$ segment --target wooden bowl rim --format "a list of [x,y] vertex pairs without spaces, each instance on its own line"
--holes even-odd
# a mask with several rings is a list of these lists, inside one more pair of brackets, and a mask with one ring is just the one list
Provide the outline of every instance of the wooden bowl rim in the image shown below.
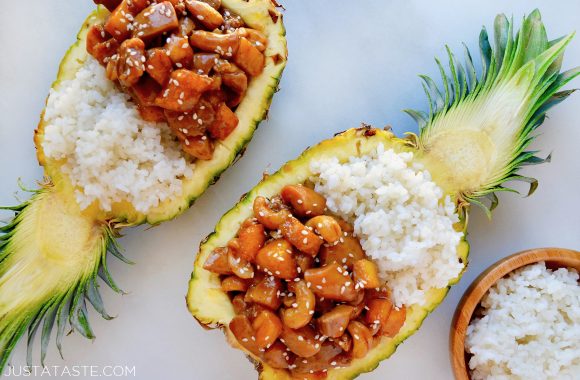
[[496,282],[511,272],[524,266],[543,261],[557,267],[563,267],[574,268],[580,271],[580,252],[574,250],[561,248],[539,248],[526,250],[513,254],[498,261],[490,266],[475,279],[465,292],[457,307],[451,324],[450,335],[450,358],[455,380],[470,380],[465,350],[465,341],[466,331],[475,310],[483,297]]

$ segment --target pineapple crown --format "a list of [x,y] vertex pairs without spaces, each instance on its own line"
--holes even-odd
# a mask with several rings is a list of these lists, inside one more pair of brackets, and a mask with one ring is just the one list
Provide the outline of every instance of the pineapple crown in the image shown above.
[[[477,74],[471,53],[464,43],[465,64],[459,64],[451,50],[446,46],[449,70],[449,76],[439,59],[435,59],[443,81],[441,89],[429,76],[421,75],[423,88],[428,99],[429,113],[413,110],[404,110],[419,124],[420,136],[412,136],[413,144],[427,151],[434,146],[433,142],[444,131],[450,129],[460,129],[468,123],[473,130],[485,131],[492,141],[503,147],[486,173],[484,181],[467,183],[454,189],[457,196],[460,211],[472,203],[481,207],[489,217],[498,203],[497,191],[519,192],[503,184],[509,181],[523,181],[530,184],[527,196],[532,194],[538,186],[537,180],[517,173],[523,166],[539,164],[550,160],[550,156],[542,158],[535,155],[539,152],[526,150],[535,137],[534,131],[544,122],[548,110],[568,97],[574,90],[558,91],[580,73],[580,67],[560,72],[565,49],[575,33],[549,41],[540,13],[537,9],[524,18],[520,30],[514,34],[514,22],[501,13],[496,17],[494,25],[494,45],[490,43],[486,27],[482,29],[479,38],[479,46],[481,58],[481,74]],[[487,132],[496,123],[501,131]]]
[[[99,278],[117,293],[123,293],[113,279],[108,269],[107,260],[109,253],[127,264],[133,264],[122,255],[116,239],[120,236],[115,222],[112,221],[102,226],[103,233],[100,245],[99,257],[95,266],[88,275],[80,278],[64,294],[56,294],[47,302],[30,312],[24,312],[16,311],[15,315],[4,314],[0,319],[0,371],[4,368],[11,352],[20,338],[28,328],[27,341],[27,365],[32,366],[33,343],[38,330],[41,330],[41,363],[44,364],[51,333],[56,323],[56,344],[62,358],[62,339],[68,326],[77,331],[83,336],[90,339],[95,337],[89,324],[86,300],[88,300],[95,310],[106,319],[112,319],[105,310],[99,290]],[[14,251],[14,239],[19,227],[26,215],[27,209],[54,185],[49,181],[45,181],[38,190],[27,189],[20,185],[23,190],[33,194],[30,199],[16,206],[6,207],[0,207],[0,210],[7,210],[15,213],[14,218],[8,223],[0,227],[0,264],[6,265]],[[4,269],[0,265],[0,272]]]

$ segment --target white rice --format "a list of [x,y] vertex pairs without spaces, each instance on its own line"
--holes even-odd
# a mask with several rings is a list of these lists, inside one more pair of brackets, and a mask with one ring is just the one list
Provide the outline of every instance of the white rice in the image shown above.
[[481,302],[484,317],[473,320],[467,330],[466,349],[472,356],[469,361],[472,379],[532,379],[536,380],[551,379],[580,379],[580,291],[578,272],[572,269],[559,269],[554,271],[547,269],[544,263],[538,263],[523,268],[498,281],[489,291]]
[[181,194],[183,178],[192,176],[192,166],[186,162],[178,143],[174,141],[171,132],[165,123],[158,124],[144,121],[140,116],[135,104],[105,76],[105,70],[90,56],[73,79],[62,83],[58,90],[52,90],[48,99],[45,115],[46,125],[43,148],[47,157],[58,160],[65,160],[62,168],[76,188],[76,199],[83,210],[96,200],[102,209],[109,211],[114,202],[129,201],[138,211],[146,212],[167,198]]
[[341,163],[335,158],[313,162],[310,169],[316,174],[311,178],[315,185],[315,190],[326,197],[328,209],[340,216],[354,223],[355,233],[367,255],[377,263],[381,278],[392,291],[393,298],[397,306],[424,304],[427,290],[448,286],[449,281],[457,277],[465,266],[457,259],[457,247],[463,234],[454,230],[453,226],[458,220],[453,203],[431,179],[429,172],[413,161],[413,153],[397,153],[391,149],[387,150],[381,145],[370,156],[352,157],[347,163]]

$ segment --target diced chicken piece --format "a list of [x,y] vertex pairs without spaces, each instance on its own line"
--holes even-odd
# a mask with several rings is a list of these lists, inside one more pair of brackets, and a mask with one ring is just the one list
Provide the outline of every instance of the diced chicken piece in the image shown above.
[[393,307],[387,321],[378,334],[389,336],[387,337],[393,337],[398,334],[400,330],[404,325],[406,318],[406,309],[404,305],[399,308]]
[[160,3],[154,3],[142,11],[135,17],[134,26],[132,33],[133,37],[138,37],[145,40],[150,40],[166,32],[179,28],[179,22],[173,5],[168,0]]
[[231,249],[228,252],[228,262],[234,274],[239,277],[245,279],[249,279],[254,277],[254,269],[251,263],[244,258],[239,256],[239,255]]
[[387,299],[372,299],[367,301],[366,305],[367,309],[365,316],[365,322],[369,325],[378,325],[382,327],[387,325],[388,320],[391,312],[393,308],[393,305],[391,301]]
[[213,144],[207,136],[194,136],[192,137],[188,137],[182,142],[181,146],[183,150],[190,155],[198,159],[203,160],[212,160],[214,148]]
[[284,239],[276,239],[268,242],[260,249],[255,257],[255,263],[259,269],[279,278],[289,280],[294,279],[297,275],[297,265],[293,255],[293,250],[291,244]]
[[221,14],[209,4],[205,2],[201,1],[191,0],[186,0],[185,4],[187,9],[195,20],[203,25],[206,29],[213,30],[217,28],[223,24],[224,20]]
[[228,93],[227,105],[232,108],[238,106],[242,101],[245,95],[247,87],[247,76],[241,71],[238,73],[232,73],[222,74],[223,83],[227,88],[223,90]]
[[313,230],[324,239],[327,243],[332,244],[337,243],[343,235],[341,228],[337,221],[333,217],[326,215],[320,215],[312,218],[307,221],[306,226]]
[[278,309],[281,303],[279,292],[282,290],[282,284],[280,279],[270,276],[266,276],[250,286],[246,294],[245,299],[246,302],[251,302],[260,304],[274,310]]
[[143,75],[139,81],[130,89],[130,93],[132,94],[135,101],[138,105],[149,106],[155,105],[155,100],[161,90],[161,86],[153,79],[149,76]]
[[194,119],[195,112],[180,112],[165,110],[165,116],[168,124],[172,131],[177,135],[180,140],[184,140],[188,137],[193,137],[195,136],[200,137],[205,135],[205,127],[199,124],[196,119]]
[[216,111],[216,115],[215,120],[211,125],[208,125],[208,131],[213,138],[219,140],[223,140],[227,138],[233,131],[237,127],[239,120],[237,116],[225,103],[221,103],[218,107]]
[[281,313],[282,319],[285,325],[293,329],[297,329],[306,326],[312,319],[314,313],[316,301],[314,294],[303,279],[297,282],[293,282],[288,285],[288,289],[295,293],[295,301],[289,308],[282,309]]
[[215,53],[195,53],[193,59],[193,67],[194,71],[198,73],[198,74],[209,75],[210,72],[214,67],[218,59],[219,55]]
[[318,327],[323,335],[333,338],[338,338],[344,334],[353,315],[354,307],[347,305],[339,305],[330,311],[322,315],[317,321]]
[[206,76],[199,75],[187,69],[180,69],[172,72],[169,80],[156,100],[156,105],[169,110],[178,111],[189,111],[193,109],[200,98],[203,92],[211,87],[212,79]]
[[193,62],[193,50],[189,44],[189,39],[186,37],[182,37],[174,35],[168,38],[165,47],[165,49],[169,55],[169,57],[178,68],[182,68],[191,69]]
[[121,0],[93,0],[95,4],[100,5],[102,5],[110,11],[112,12],[121,2]]
[[288,369],[292,359],[290,355],[292,354],[287,352],[286,346],[282,343],[278,341],[273,343],[271,347],[264,352],[263,359],[270,367],[280,369]]
[[[367,292],[361,291],[357,293],[357,297],[352,301],[349,302],[349,306],[350,305],[354,307],[352,319],[355,319],[359,317],[362,312],[365,309],[366,293]],[[356,289],[356,284],[355,287]]]
[[234,275],[224,278],[221,282],[221,287],[224,292],[244,292],[248,289],[249,284],[248,280],[239,277]]
[[138,38],[133,38],[123,41],[118,51],[117,74],[120,84],[126,87],[132,87],[139,81],[145,70],[145,45],[143,41]]
[[192,31],[196,29],[195,23],[188,17],[184,17],[180,20],[179,29],[179,35],[182,37],[187,37],[187,38],[191,35]]
[[110,14],[104,26],[105,30],[118,41],[121,42],[131,37],[135,16],[148,6],[149,2],[148,0],[123,0]]
[[99,61],[103,65],[107,63],[110,58],[118,51],[119,43],[108,34],[104,29],[103,25],[98,24],[93,26],[87,31],[86,44],[87,52]]
[[336,339],[335,338],[335,343],[345,352],[349,352],[352,348],[352,339],[349,333],[345,332],[340,338]]
[[223,84],[231,90],[234,96],[230,96],[227,103],[231,107],[237,106],[243,98],[247,89],[248,83],[248,79],[246,75],[238,66],[223,59],[218,59],[214,68],[216,72],[220,73],[223,79]]
[[318,268],[312,268],[306,271],[304,275],[304,279],[311,283],[311,288],[317,296],[331,299],[336,301],[349,302],[357,299],[359,291],[355,287],[354,282],[350,276],[339,265],[334,263]]
[[147,51],[147,59],[145,63],[145,68],[148,74],[156,81],[161,85],[165,86],[170,77],[173,68],[173,64],[171,59],[166,53],[166,51],[160,48],[153,48]]
[[300,251],[309,254],[314,257],[316,256],[323,241],[317,235],[307,228],[297,219],[293,217],[288,217],[279,227],[282,234],[290,243]]
[[382,288],[376,288],[366,289],[365,294],[365,296],[367,300],[374,299],[391,299],[391,294],[389,290],[385,287],[380,287]]
[[190,43],[193,47],[206,52],[217,53],[222,57],[231,58],[236,54],[240,43],[240,38],[237,33],[221,34],[199,30],[194,30],[191,35],[190,39]]
[[255,333],[247,316],[243,315],[237,315],[229,322],[229,328],[232,333],[240,345],[250,352],[257,356],[262,355],[255,341]]
[[118,56],[119,55],[115,54],[109,60],[106,65],[106,78],[112,81],[117,81],[118,79]]
[[315,355],[306,359],[297,359],[295,362],[295,367],[292,368],[292,373],[298,375],[301,379],[303,374],[319,373],[332,368],[335,362],[334,366],[338,366],[340,364],[346,364],[345,359],[347,358],[338,358],[342,353],[342,349],[338,346],[330,342],[321,343],[320,351]]
[[351,236],[344,236],[339,242],[338,244],[326,246],[326,245],[321,248],[319,256],[322,265],[336,263],[340,265],[345,265],[351,270],[355,262],[366,257],[358,239]]
[[259,196],[255,198],[253,205],[253,211],[254,215],[259,222],[264,225],[267,229],[274,230],[278,229],[279,227],[290,214],[288,210],[285,208],[276,207],[279,206],[273,202],[269,202],[265,197]]
[[285,325],[284,324],[281,336],[281,341],[295,354],[303,358],[311,357],[317,354],[320,350],[320,344],[315,337],[315,332],[309,325],[296,330],[292,329]]
[[247,309],[248,305],[244,300],[245,295],[243,294],[238,294],[233,297],[232,301],[232,305],[236,314],[240,314],[244,313]]
[[223,10],[222,15],[224,19],[224,21],[223,30],[231,32],[235,31],[235,29],[239,28],[244,26],[244,22],[242,18],[238,15],[229,10],[225,9],[227,10]]
[[[176,12],[178,17],[187,15],[187,12],[185,4],[185,0],[166,0],[168,1],[172,4]],[[187,18],[189,17],[183,17],[185,18],[183,19]]]
[[354,227],[349,223],[343,219],[335,216],[335,218],[339,224],[343,232],[343,233],[352,234],[353,230],[354,232]]
[[375,288],[380,287],[381,284],[378,275],[378,269],[375,263],[367,259],[362,259],[354,262],[353,273],[353,278],[355,282],[364,288]]
[[146,121],[155,122],[162,122],[166,121],[164,111],[162,108],[155,106],[145,106],[141,105],[137,107],[142,119]]
[[308,187],[301,185],[285,185],[281,191],[282,200],[291,205],[295,214],[301,217],[312,217],[324,214],[326,207],[326,201],[324,197]]
[[203,266],[204,269],[218,274],[229,275],[233,273],[229,265],[228,260],[228,253],[229,249],[226,247],[219,247],[210,252]]
[[326,313],[331,311],[336,305],[336,301],[322,297],[317,299],[315,311],[317,314],[322,315]]
[[213,7],[214,9],[219,10],[221,6],[221,0],[200,0],[202,1],[205,3],[206,3]]
[[271,311],[265,309],[260,312],[252,322],[252,326],[255,332],[256,343],[260,349],[269,348],[278,338],[282,331],[282,323],[279,317]]
[[295,255],[295,259],[300,270],[299,272],[302,273],[311,268],[314,264],[314,258],[310,255],[305,254],[298,251]]
[[240,67],[248,74],[255,77],[262,73],[265,63],[265,58],[263,54],[250,42],[246,38],[242,37],[239,42],[239,46],[236,53],[234,57],[234,62]]
[[257,30],[256,29],[240,27],[237,32],[243,37],[247,38],[258,50],[263,53],[267,46],[268,41],[265,35]]
[[372,347],[372,341],[373,337],[370,331],[363,323],[356,321],[351,321],[349,324],[347,329],[351,336],[353,341],[352,356],[355,358],[363,358]]

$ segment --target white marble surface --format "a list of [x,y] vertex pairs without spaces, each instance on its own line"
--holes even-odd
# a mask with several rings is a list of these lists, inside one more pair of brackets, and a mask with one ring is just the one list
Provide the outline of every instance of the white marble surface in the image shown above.
[[[244,157],[188,211],[179,218],[148,231],[132,230],[121,241],[129,257],[138,263],[132,267],[112,260],[111,271],[128,294],[123,297],[106,290],[104,296],[109,312],[119,317],[106,322],[91,311],[92,325],[97,337],[92,343],[73,333],[64,339],[64,362],[52,344],[47,362],[52,365],[135,365],[137,379],[256,379],[256,374],[241,353],[228,347],[220,332],[205,332],[187,312],[184,300],[195,252],[200,240],[210,232],[220,216],[259,180],[263,171],[272,171],[310,145],[363,121],[379,127],[390,123],[398,134],[417,129],[411,120],[399,110],[409,107],[425,109],[426,105],[417,73],[437,74],[432,57],[444,55],[444,43],[459,51],[462,40],[475,49],[481,24],[491,27],[496,13],[505,12],[518,18],[536,7],[540,7],[551,38],[580,28],[580,1],[543,1],[526,0],[465,2],[460,0],[387,2],[378,1],[289,0],[285,17],[290,57],[279,91],[273,101],[269,121],[262,124]],[[481,271],[501,257],[525,248],[554,246],[580,249],[580,208],[577,195],[580,188],[580,160],[577,153],[580,140],[580,94],[575,94],[551,113],[534,145],[545,155],[553,151],[552,163],[525,170],[540,180],[539,190],[530,198],[504,195],[491,223],[481,212],[475,212],[470,223],[471,263],[461,282],[453,288],[442,305],[427,319],[419,332],[406,341],[394,356],[362,379],[448,379],[452,377],[448,354],[449,324],[458,301],[464,290]],[[93,3],[88,0],[38,0],[18,1],[0,0],[0,163],[0,204],[13,204],[18,178],[31,187],[43,174],[36,162],[32,134],[59,62]],[[564,66],[580,65],[580,37],[569,46]],[[25,346],[20,342],[11,361],[17,366],[25,363]]]

